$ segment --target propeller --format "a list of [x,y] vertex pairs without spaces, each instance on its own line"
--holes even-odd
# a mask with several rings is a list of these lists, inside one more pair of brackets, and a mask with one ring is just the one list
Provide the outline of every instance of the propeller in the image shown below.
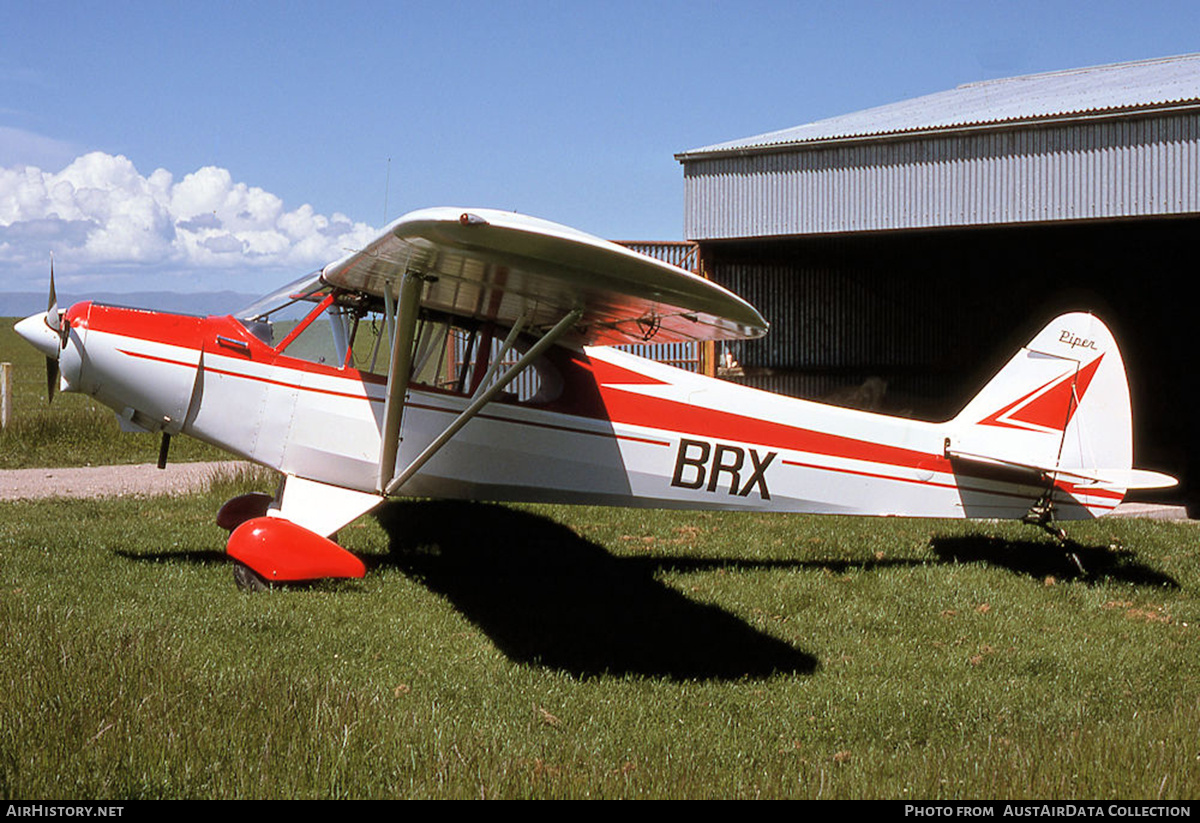
[[[57,333],[59,339],[59,350],[65,348],[69,332],[69,324],[58,308],[54,277],[53,255],[51,253],[50,270],[50,281],[47,311],[45,317],[46,326]],[[47,393],[48,403],[52,402],[55,388],[59,380],[59,365],[57,356],[53,357],[47,356],[46,361]]]

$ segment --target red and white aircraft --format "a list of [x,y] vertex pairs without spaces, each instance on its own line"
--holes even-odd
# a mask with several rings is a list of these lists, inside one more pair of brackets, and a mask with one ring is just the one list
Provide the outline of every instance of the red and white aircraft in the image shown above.
[[221,509],[240,583],[362,576],[363,563],[327,538],[392,495],[511,501],[549,501],[630,506],[965,518],[1086,519],[1113,511],[1128,489],[1172,485],[1169,476],[1133,469],[1130,400],[1121,355],[1105,324],[1087,313],[1054,318],[952,421],[933,423],[873,414],[780,396],[663,365],[614,348],[612,344],[744,339],[765,335],[768,325],[750,304],[701,277],[563,226],[508,212],[440,208],[413,212],[392,224],[370,245],[228,317],[196,317],[82,302],[65,311],[52,307],[17,323],[17,332],[57,365],[61,390],[87,393],[115,410],[124,428],[163,433],[163,461],[170,435],[187,434],[279,472],[284,478],[277,495],[237,498]]

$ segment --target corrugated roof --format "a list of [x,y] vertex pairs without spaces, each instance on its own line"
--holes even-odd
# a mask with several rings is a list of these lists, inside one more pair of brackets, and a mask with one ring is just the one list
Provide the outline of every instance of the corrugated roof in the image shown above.
[[954,89],[776,131],[690,150],[675,156],[682,161],[705,155],[763,150],[820,141],[878,137],[915,132],[983,126],[1064,117],[1076,117],[1200,102],[1200,54],[1192,54],[970,83]]

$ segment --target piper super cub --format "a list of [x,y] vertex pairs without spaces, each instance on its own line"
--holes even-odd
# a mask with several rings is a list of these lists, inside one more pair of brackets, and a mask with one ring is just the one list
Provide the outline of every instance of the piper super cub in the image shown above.
[[951,421],[934,424],[787,398],[671,367],[612,348],[612,344],[750,339],[766,334],[768,324],[750,304],[702,277],[561,225],[507,212],[438,208],[409,213],[386,228],[371,244],[229,316],[197,317],[83,302],[59,311],[51,289],[50,309],[18,322],[17,332],[45,354],[62,390],[86,393],[114,409],[124,429],[162,432],[164,461],[170,436],[186,433],[283,475],[277,494],[235,498],[217,519],[233,531],[226,546],[241,585],[363,576],[364,564],[328,538],[393,495],[505,501],[548,501],[629,506],[967,518],[1016,518],[1038,523],[1096,517],[1114,510],[1128,489],[1172,485],[1172,477],[1133,469],[1130,400],[1121,356],[1107,327],[1088,313],[1065,314],[1049,322]]

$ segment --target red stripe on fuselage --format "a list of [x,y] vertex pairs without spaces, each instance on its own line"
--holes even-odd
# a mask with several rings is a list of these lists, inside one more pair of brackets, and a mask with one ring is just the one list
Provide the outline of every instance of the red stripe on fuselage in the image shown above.
[[599,384],[607,418],[615,423],[651,428],[717,440],[751,443],[780,449],[915,469],[920,462],[934,471],[950,471],[950,462],[940,455],[762,420],[735,413],[710,409],[679,401],[654,397],[622,390],[618,384],[664,384],[664,382],[599,360],[591,360],[592,370]]
[[[807,463],[791,460],[782,460],[781,464],[799,468],[836,473],[945,489],[952,489],[1020,499],[1032,499],[1038,495],[987,488],[980,486],[974,486],[961,482],[945,483],[854,469]],[[1076,498],[1081,495],[1111,499],[1115,501],[1112,505],[1102,505],[1098,503],[1085,504],[1077,500],[1078,504],[1088,507],[1111,510],[1123,499],[1123,495],[1105,490],[1082,490],[1063,482],[1057,482],[1054,487]],[[1036,483],[1024,484],[1031,489],[1042,489]],[[1010,481],[1005,484],[1011,486],[1022,486]],[[956,480],[962,475],[955,474]]]
[[[625,441],[665,447],[671,445],[668,441],[656,439],[589,430],[575,427],[516,419],[493,414],[480,413],[476,417],[500,422],[583,435],[606,437]],[[379,403],[383,403],[385,398],[373,397],[368,394],[338,391],[310,386],[210,366],[205,366],[206,372],[268,384],[296,390]],[[123,349],[117,349],[120,353],[137,358],[194,369],[195,365],[187,362]],[[461,414],[461,409],[446,408],[406,401],[405,407],[454,415]]]

